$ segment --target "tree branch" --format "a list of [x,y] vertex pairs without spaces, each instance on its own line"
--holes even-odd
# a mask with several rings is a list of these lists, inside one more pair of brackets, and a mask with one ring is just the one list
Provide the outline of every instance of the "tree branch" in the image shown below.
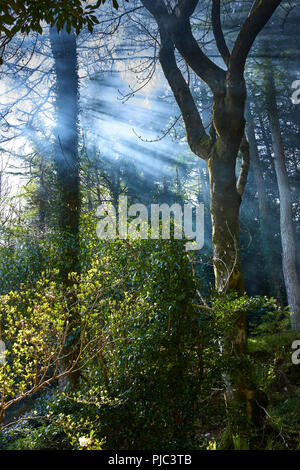
[[224,92],[226,73],[223,69],[218,66],[206,56],[201,49],[192,33],[191,25],[188,18],[177,18],[174,16],[167,22],[166,26],[176,48],[198,77],[200,78],[209,86],[213,93],[219,93]]
[[230,52],[227,46],[224,36],[221,24],[220,0],[212,0],[212,9],[211,13],[213,33],[214,35],[217,47],[223,59],[225,64],[228,66],[229,61],[230,57]]
[[261,1],[262,0],[253,0],[253,4],[252,5],[249,13],[248,16],[251,16],[252,14],[259,5]]
[[141,0],[141,2],[144,6],[151,14],[156,20],[159,25],[159,19],[162,17],[168,17],[169,15],[168,11],[163,1],[161,0]]
[[156,21],[160,31],[165,30],[173,42],[176,48],[187,63],[193,70],[211,89],[215,93],[224,92],[225,86],[225,79],[226,75],[225,71],[209,59],[202,51],[192,33],[191,27],[189,19],[189,15],[195,8],[198,3],[194,0],[189,1],[183,0],[178,6],[184,14],[177,14],[175,8],[175,13],[170,15],[165,5],[162,0],[140,0],[146,9],[152,14]]
[[187,17],[185,18],[190,18],[191,16],[194,12],[198,4],[199,0],[179,0],[178,8],[179,8],[181,15]]
[[211,143],[211,139],[206,133],[199,113],[189,88],[176,62],[173,43],[165,29],[160,29],[161,43],[161,47],[159,55],[159,59],[164,73],[173,92],[178,105],[182,114],[186,130],[188,143],[191,149],[195,154],[204,159],[208,159]]
[[228,69],[228,83],[232,86],[239,83],[243,78],[244,70],[247,57],[256,38],[259,33],[267,23],[275,11],[282,1],[283,0],[261,0],[256,2],[255,2],[248,17],[245,21],[236,40],[230,57]]

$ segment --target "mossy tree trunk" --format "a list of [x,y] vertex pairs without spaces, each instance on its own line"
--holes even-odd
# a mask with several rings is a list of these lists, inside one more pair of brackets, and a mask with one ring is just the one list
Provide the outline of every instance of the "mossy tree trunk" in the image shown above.
[[239,237],[239,212],[241,201],[241,197],[236,187],[235,162],[237,151],[230,142],[225,142],[218,139],[212,150],[208,163],[210,179],[211,199],[212,238],[214,262],[215,286],[218,292],[225,292],[232,288],[243,294],[244,288],[241,265]]

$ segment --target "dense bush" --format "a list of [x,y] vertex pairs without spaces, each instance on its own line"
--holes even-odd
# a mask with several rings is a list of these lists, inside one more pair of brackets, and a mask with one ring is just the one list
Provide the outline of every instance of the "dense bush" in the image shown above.
[[[0,367],[9,382],[6,402],[13,399],[20,401],[27,395],[33,397],[17,425],[7,427],[12,416],[18,415],[18,405],[11,406],[13,414],[6,413],[0,443],[0,448],[27,449],[179,449],[197,449],[216,448],[223,438],[223,433],[228,425],[228,414],[223,397],[226,387],[226,380],[242,368],[247,374],[249,382],[253,382],[270,397],[269,407],[266,411],[266,434],[270,440],[257,441],[252,439],[250,426],[248,436],[238,434],[241,416],[231,416],[231,426],[235,426],[232,444],[235,448],[246,448],[250,445],[282,447],[282,436],[286,432],[287,445],[296,448],[298,444],[295,434],[290,431],[299,421],[295,408],[298,402],[297,381],[290,372],[291,365],[288,361],[289,341],[282,341],[283,336],[291,334],[286,329],[286,311],[280,309],[272,299],[215,295],[205,300],[201,296],[202,285],[195,273],[193,255],[186,252],[183,241],[150,240],[100,242],[95,236],[88,223],[82,228],[82,274],[72,286],[78,314],[77,325],[68,331],[68,313],[67,294],[59,283],[55,269],[42,274],[41,280],[0,297],[2,333],[8,344],[7,364]],[[58,347],[64,347],[66,343],[57,341],[64,334],[66,342],[75,337],[81,343],[80,382],[76,391],[71,386],[62,394],[57,387],[57,361],[49,364],[49,354]],[[260,311],[266,314],[265,322],[251,329],[250,353],[237,360],[224,345],[229,335],[234,312],[242,310],[249,313]],[[279,377],[282,372],[292,387],[279,392],[287,398],[278,402],[277,388],[281,386]],[[33,387],[45,369],[48,382],[38,389]],[[273,339],[265,350],[266,331],[270,332]],[[279,424],[282,428],[280,435],[276,434]],[[52,390],[45,392],[45,385]]]

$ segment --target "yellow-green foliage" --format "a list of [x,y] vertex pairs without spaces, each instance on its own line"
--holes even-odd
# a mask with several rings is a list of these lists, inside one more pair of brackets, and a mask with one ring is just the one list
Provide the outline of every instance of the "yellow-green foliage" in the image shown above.
[[7,350],[5,363],[0,366],[0,388],[2,412],[12,404],[26,396],[39,387],[41,383],[50,378],[49,374],[51,369],[56,364],[65,340],[65,336],[68,325],[68,315],[65,297],[55,284],[44,279],[38,282],[34,290],[20,290],[0,297],[0,318],[2,329],[2,337],[5,342]]

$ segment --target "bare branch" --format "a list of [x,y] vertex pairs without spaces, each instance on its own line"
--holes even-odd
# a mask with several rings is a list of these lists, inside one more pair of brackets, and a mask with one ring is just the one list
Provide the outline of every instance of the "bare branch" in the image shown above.
[[[198,44],[192,33],[189,17],[175,14],[170,15],[165,5],[162,0],[140,0],[146,9],[153,15],[158,25],[160,33],[165,30],[173,42],[176,48],[186,62],[192,69],[211,89],[215,94],[224,91],[224,87],[226,75],[224,70],[211,61],[201,49]],[[183,6],[189,2],[184,2]],[[190,11],[186,5],[187,11]],[[195,4],[194,0],[191,5]]]
[[227,46],[224,36],[221,24],[220,11],[220,0],[212,0],[212,13],[211,11],[212,23],[213,33],[215,38],[217,47],[227,67],[229,62],[230,56],[230,52]]
[[256,38],[259,33],[267,23],[282,1],[283,0],[261,0],[254,4],[255,8],[252,8],[252,12],[245,21],[239,33],[232,51],[229,63],[228,72],[228,82],[230,86],[234,86],[240,82],[243,78],[244,70],[247,57]]
[[159,57],[164,73],[174,94],[176,100],[182,114],[187,134],[187,139],[190,147],[193,152],[200,157],[206,159],[208,158],[211,142],[210,138],[206,133],[199,113],[189,88],[176,62],[173,44],[167,32],[163,29],[160,30],[161,38],[161,47]]
[[178,7],[182,16],[184,16],[188,18],[193,14],[199,2],[199,0],[180,0],[179,3]]

